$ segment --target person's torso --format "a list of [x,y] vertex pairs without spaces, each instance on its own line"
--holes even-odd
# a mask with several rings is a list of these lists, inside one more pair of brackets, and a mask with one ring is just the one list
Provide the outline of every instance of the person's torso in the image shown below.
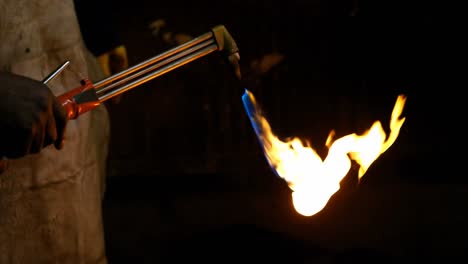
[[[104,162],[107,152],[108,122],[107,113],[103,107],[94,110],[68,122],[66,130],[64,149],[58,151],[52,146],[48,146],[39,153],[15,160],[8,160],[7,170],[0,175],[0,263],[105,263],[104,248],[101,219],[102,177]],[[66,60],[70,61],[69,66],[55,79],[49,85],[53,93],[57,96],[80,85],[80,80],[89,77],[88,64],[89,55],[84,46],[75,14],[72,0],[43,0],[39,1],[19,0],[0,0],[0,70],[8,71],[35,79],[40,81]]]

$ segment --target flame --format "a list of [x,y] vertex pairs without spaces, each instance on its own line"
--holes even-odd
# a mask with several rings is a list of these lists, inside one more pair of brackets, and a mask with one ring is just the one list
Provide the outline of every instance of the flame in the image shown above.
[[360,180],[372,163],[394,143],[406,118],[400,118],[407,97],[399,94],[392,112],[390,124],[390,132],[388,138],[379,120],[375,121],[369,130],[361,135],[353,133],[334,140],[334,130],[329,134],[326,144],[329,150],[327,157],[323,160],[311,146],[304,145],[300,138],[295,138],[285,141],[280,140],[272,131],[271,127],[258,106],[252,93],[247,90],[243,96],[243,102],[264,152],[266,158],[276,174],[285,180],[292,191],[293,204],[297,212],[305,216],[310,216],[316,214],[324,208],[333,194],[340,190],[340,182],[348,173],[354,160],[359,166],[358,176]]

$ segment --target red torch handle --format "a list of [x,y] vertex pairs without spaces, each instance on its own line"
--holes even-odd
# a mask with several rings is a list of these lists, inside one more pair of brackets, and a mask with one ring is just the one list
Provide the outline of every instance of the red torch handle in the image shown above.
[[[75,119],[80,115],[93,109],[98,106],[100,102],[97,97],[95,92],[94,85],[87,79],[81,80],[81,86],[71,90],[57,97],[58,100],[61,104],[65,110],[67,114],[67,118],[70,120]],[[82,98],[80,98],[80,94]]]

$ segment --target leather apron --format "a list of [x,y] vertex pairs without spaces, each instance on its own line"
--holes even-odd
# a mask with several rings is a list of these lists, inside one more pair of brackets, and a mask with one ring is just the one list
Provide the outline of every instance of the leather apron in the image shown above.
[[[52,146],[45,147],[40,153],[13,160],[8,160],[7,168],[0,176],[0,263],[26,264],[31,263],[106,263],[101,206],[103,195],[105,165],[109,135],[109,123],[106,109],[101,106],[67,123],[64,146],[63,150],[57,150]],[[67,59],[71,64],[55,79],[48,84],[52,91],[57,96],[80,85],[80,80],[87,77],[94,81],[104,77],[98,72],[99,67],[83,43],[72,0],[0,0],[0,70],[9,71],[35,79],[40,81]]]

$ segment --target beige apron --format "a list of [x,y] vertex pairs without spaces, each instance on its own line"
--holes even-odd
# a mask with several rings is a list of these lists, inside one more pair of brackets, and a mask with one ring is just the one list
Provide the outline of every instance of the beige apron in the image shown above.
[[[14,160],[8,160],[7,170],[0,175],[0,263],[26,264],[31,263],[106,263],[103,234],[101,206],[109,130],[109,124],[106,109],[102,106],[68,123],[64,148],[59,151],[52,146],[45,148],[41,153]],[[56,96],[78,86],[81,79],[88,77],[95,81],[102,76],[93,70],[98,69],[94,60],[84,46],[74,11],[73,0],[0,0],[0,70],[14,72],[37,80],[41,80],[67,59],[71,62],[65,71],[48,84]]]

